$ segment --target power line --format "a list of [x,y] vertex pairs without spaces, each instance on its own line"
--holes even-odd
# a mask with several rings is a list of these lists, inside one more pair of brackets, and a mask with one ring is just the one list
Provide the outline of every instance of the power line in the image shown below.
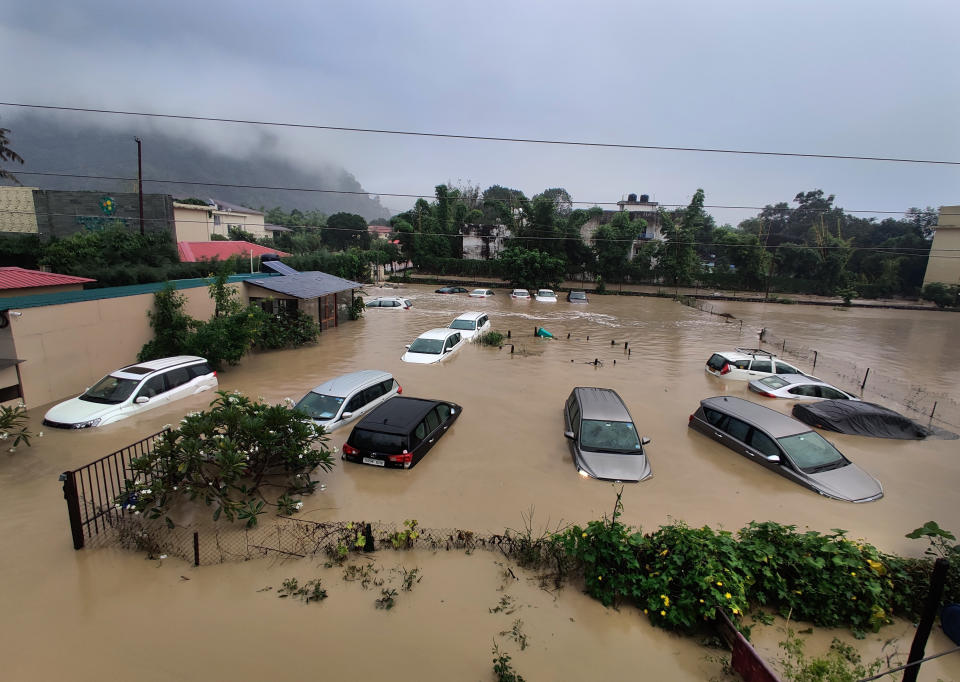
[[960,161],[918,159],[890,157],[825,154],[712,148],[594,142],[507,137],[395,130],[269,121],[145,112],[5,102],[0,102],[0,106],[59,111],[93,113],[154,118],[200,121],[293,128],[436,138],[520,143],[603,148],[694,152],[745,155],[868,161],[960,166]]
[[[300,192],[335,194],[426,199],[435,199],[434,194],[416,194],[350,190],[338,190],[328,189],[212,182],[199,181],[143,178],[143,183],[176,184],[199,186]],[[838,210],[848,213],[856,213],[890,215],[910,215],[910,210],[902,211],[860,209],[845,209],[838,207],[827,209],[814,209],[801,207],[777,206],[713,205],[705,204],[704,208],[740,210],[768,210],[788,212],[800,211],[812,213],[827,213]],[[119,181],[136,181],[137,177],[113,176],[18,170],[16,175],[33,175],[37,176]],[[620,202],[572,201],[570,203],[590,206],[619,205]],[[657,203],[659,207],[674,208],[685,208],[688,204]],[[951,213],[945,213],[942,215],[960,215]]]

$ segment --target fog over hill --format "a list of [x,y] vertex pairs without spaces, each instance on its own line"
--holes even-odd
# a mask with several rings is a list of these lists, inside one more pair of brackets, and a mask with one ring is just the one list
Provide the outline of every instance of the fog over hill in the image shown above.
[[[26,160],[24,165],[10,164],[5,165],[25,186],[67,190],[136,191],[137,157],[136,135],[142,138],[144,193],[168,193],[176,197],[216,198],[254,208],[279,206],[287,210],[319,210],[329,215],[341,211],[359,214],[369,220],[389,216],[390,212],[376,197],[365,194],[347,194],[193,185],[189,182],[319,189],[364,192],[360,182],[344,168],[313,158],[302,160],[280,155],[272,135],[248,130],[231,131],[228,135],[215,131],[208,138],[195,129],[181,131],[176,123],[115,119],[111,127],[72,118],[30,114],[2,117],[0,127],[9,128],[9,146]],[[86,178],[28,175],[26,171],[129,178],[134,180],[101,180]],[[148,179],[177,181],[173,182],[152,182]]]

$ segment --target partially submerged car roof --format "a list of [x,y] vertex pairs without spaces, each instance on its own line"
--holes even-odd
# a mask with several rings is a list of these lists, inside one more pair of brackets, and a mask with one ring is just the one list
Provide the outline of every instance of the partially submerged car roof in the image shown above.
[[633,421],[621,398],[614,390],[606,388],[582,387],[576,387],[574,390],[578,397],[582,412],[582,419],[618,421]]
[[464,320],[475,321],[486,313],[471,311],[473,312],[466,312],[459,315],[454,320]]
[[356,372],[345,374],[330,380],[312,389],[311,392],[319,394],[345,397],[355,390],[372,383],[378,383],[393,378],[391,374],[378,370],[362,370]]
[[439,401],[433,400],[402,396],[396,396],[377,407],[356,424],[355,429],[361,429],[374,430],[379,432],[404,435],[410,432]]
[[812,431],[809,426],[777,411],[740,398],[729,396],[718,396],[705,399],[700,402],[702,406],[720,411],[733,417],[742,419],[762,428],[775,438],[780,438]]
[[181,355],[142,362],[127,366],[110,373],[111,375],[121,377],[125,375],[134,378],[140,378],[152,372],[162,370],[181,365],[191,364],[199,362],[206,362],[206,359],[198,356]]
[[796,405],[793,409],[793,415],[802,421],[815,427],[847,434],[885,438],[917,440],[933,435],[934,431],[923,426],[903,415],[885,407],[866,402],[843,400],[826,400],[812,405]]

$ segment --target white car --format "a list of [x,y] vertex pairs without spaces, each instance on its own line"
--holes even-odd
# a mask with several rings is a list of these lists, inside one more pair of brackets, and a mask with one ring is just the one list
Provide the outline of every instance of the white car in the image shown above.
[[535,300],[539,302],[548,302],[557,303],[557,297],[554,291],[549,289],[539,289],[536,294]]
[[297,403],[295,408],[307,414],[316,425],[321,426],[328,433],[356,419],[392,397],[402,393],[402,388],[392,375],[386,372],[375,370],[362,370],[334,378],[314,388]]
[[490,289],[473,289],[469,294],[470,297],[477,298],[484,298],[491,297],[495,295],[494,291]]
[[409,310],[412,304],[409,299],[397,297],[379,297],[371,300],[365,303],[365,308],[387,308],[397,310]]
[[731,352],[716,352],[707,361],[705,367],[706,372],[725,379],[742,380],[751,380],[775,374],[804,374],[799,369],[781,360],[771,353],[756,349],[738,348]]
[[510,295],[511,299],[528,300],[528,302],[531,298],[528,291],[525,289],[513,289]]
[[752,380],[747,384],[750,390],[765,396],[775,398],[783,398],[806,401],[835,400],[860,400],[854,396],[814,377],[796,374],[782,374],[769,376]]
[[491,326],[488,315],[480,312],[468,312],[460,315],[452,321],[448,328],[461,331],[464,339],[471,340],[476,336],[489,330]]
[[405,362],[420,364],[429,364],[441,362],[458,350],[465,344],[462,332],[451,328],[436,328],[423,333],[411,344],[407,346],[407,351],[400,359]]
[[177,356],[130,365],[108,374],[79,396],[54,406],[45,415],[43,424],[55,428],[80,429],[106,425],[139,413],[206,390],[215,389],[219,384],[215,373],[204,358],[195,356]]

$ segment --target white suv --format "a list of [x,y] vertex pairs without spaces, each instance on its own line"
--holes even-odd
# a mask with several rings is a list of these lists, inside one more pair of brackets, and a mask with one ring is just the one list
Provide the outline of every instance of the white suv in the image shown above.
[[806,374],[795,367],[781,360],[770,352],[757,349],[737,348],[731,352],[716,352],[706,362],[705,371],[715,376],[735,380],[751,380],[775,374]]

